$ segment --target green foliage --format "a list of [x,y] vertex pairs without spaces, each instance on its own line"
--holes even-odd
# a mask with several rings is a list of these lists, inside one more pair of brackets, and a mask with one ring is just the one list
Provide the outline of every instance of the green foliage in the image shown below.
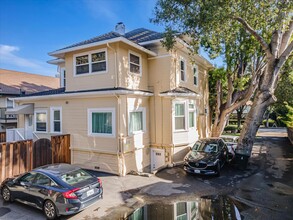
[[242,59],[249,59],[251,54],[261,52],[259,45],[255,38],[246,32],[243,26],[236,18],[241,17],[269,43],[273,32],[281,27],[286,28],[291,16],[283,17],[293,9],[293,1],[276,1],[272,0],[262,1],[249,0],[241,1],[234,0],[228,1],[208,0],[159,0],[155,8],[155,18],[151,20],[155,23],[164,24],[168,32],[176,31],[182,33],[187,33],[205,48],[213,59],[221,54],[225,55],[227,66],[228,66],[241,56],[245,55]]
[[290,106],[293,106],[293,56],[291,56],[287,61],[283,69],[282,74],[278,83],[275,93],[277,100],[273,105],[272,108],[273,109],[271,117],[275,119],[280,127],[286,125],[286,122],[282,120],[284,120],[289,112]]
[[[225,127],[224,130],[226,132],[236,133],[238,130],[238,129],[237,125],[229,125]],[[240,129],[241,131],[241,128]]]
[[286,115],[280,119],[287,125],[285,126],[289,127],[293,128],[293,107],[292,105],[286,104],[286,107],[288,111]]
[[[271,127],[274,125],[276,125],[276,124],[275,120],[271,119],[268,119],[268,126]],[[262,123],[265,127],[267,124],[267,120],[266,119],[262,121]]]

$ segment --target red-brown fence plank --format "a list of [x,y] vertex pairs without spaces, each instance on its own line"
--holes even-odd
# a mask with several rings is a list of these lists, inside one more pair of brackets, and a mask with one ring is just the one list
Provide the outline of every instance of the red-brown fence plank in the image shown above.
[[33,144],[33,140],[27,140],[10,143],[5,143],[7,142],[0,143],[0,182],[2,182],[5,178],[14,176],[31,170],[36,167],[48,164],[55,163],[71,163],[70,142],[70,134],[65,135],[51,136],[51,141],[47,139],[37,141]]
[[6,142],[6,132],[0,132],[0,144],[2,142]]

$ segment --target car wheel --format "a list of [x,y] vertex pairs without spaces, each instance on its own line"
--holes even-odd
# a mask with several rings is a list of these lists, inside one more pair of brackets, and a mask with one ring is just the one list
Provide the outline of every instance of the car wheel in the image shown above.
[[2,190],[2,194],[3,200],[7,202],[11,202],[12,200],[11,195],[11,191],[7,188],[9,187],[4,186]]
[[220,162],[218,162],[217,165],[216,176],[219,177],[220,176],[220,172],[221,168]]
[[57,217],[57,211],[55,206],[53,202],[49,200],[47,200],[44,204],[43,210],[48,220],[49,219],[51,220],[54,219]]

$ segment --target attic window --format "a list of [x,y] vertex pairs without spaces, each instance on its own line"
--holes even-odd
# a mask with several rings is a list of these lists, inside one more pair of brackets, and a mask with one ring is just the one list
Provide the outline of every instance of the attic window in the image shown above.
[[107,68],[106,57],[106,50],[98,50],[100,51],[96,51],[89,53],[77,54],[75,57],[75,75],[79,75],[95,73],[102,73],[106,72]]
[[134,53],[129,53],[129,59],[130,73],[141,74],[141,59],[140,55],[132,54]]

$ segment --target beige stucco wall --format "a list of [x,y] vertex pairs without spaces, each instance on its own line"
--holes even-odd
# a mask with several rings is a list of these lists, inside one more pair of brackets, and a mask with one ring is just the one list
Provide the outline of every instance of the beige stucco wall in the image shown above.
[[[137,90],[148,90],[148,74],[149,76],[148,67],[148,63],[147,61],[148,55],[143,52],[136,49],[124,43],[119,43],[118,56],[118,71],[119,77],[118,84],[119,82],[119,87],[122,87]],[[133,54],[141,57],[141,75],[133,73],[130,73],[129,68],[129,53],[133,53]]]
[[[103,88],[108,88],[115,87],[116,80],[115,71],[115,55],[114,51],[110,49],[107,45],[102,45],[104,46],[94,47],[90,49],[85,49],[74,52],[68,53],[65,56],[66,79],[66,91],[91,90]],[[107,70],[105,73],[83,74],[78,75],[74,75],[74,55],[79,54],[92,52],[96,50],[102,50],[105,49],[107,56]],[[111,44],[111,47],[116,48],[118,44]]]
[[[65,57],[66,79],[66,91],[91,90],[96,89],[109,88],[120,87],[138,90],[148,90],[148,64],[147,60],[148,56],[147,54],[132,47],[124,43],[113,43],[111,44],[97,47],[93,47],[90,49],[85,49],[69,53],[67,53]],[[74,73],[74,56],[78,54],[89,53],[98,50],[105,50],[107,55],[107,71],[103,73],[84,74],[76,75]],[[137,55],[141,56],[142,73],[141,75],[130,73],[129,68],[129,51]]]

